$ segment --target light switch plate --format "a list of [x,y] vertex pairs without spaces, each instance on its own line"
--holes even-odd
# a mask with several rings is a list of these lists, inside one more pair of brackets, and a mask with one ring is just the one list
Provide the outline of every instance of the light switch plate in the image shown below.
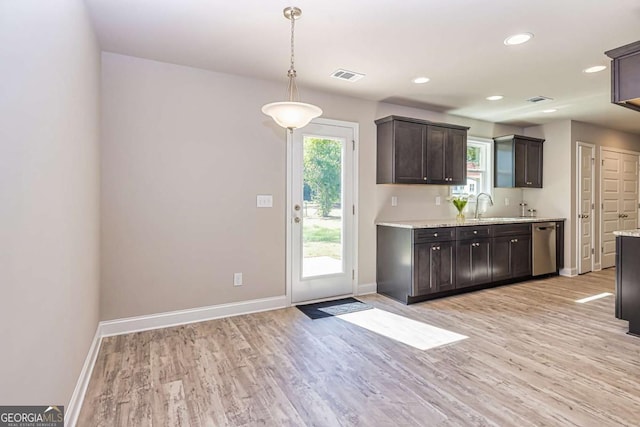
[[257,207],[260,208],[269,208],[273,207],[273,199],[272,195],[257,195]]

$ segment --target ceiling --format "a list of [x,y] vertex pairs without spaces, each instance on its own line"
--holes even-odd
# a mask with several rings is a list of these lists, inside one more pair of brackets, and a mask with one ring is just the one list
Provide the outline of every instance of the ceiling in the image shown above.
[[[610,69],[592,75],[581,72],[590,65],[610,65],[604,51],[640,40],[640,0],[352,0],[232,0],[86,0],[102,49],[106,51],[200,68],[282,82],[284,91],[289,60],[289,22],[282,16],[282,10],[289,5],[299,6],[304,13],[296,25],[296,68],[303,102],[305,89],[311,88],[366,99],[419,107],[487,121],[525,126],[567,119],[583,121],[640,134],[640,113],[610,103]],[[329,76],[339,68],[364,73],[366,77],[356,82],[340,81]],[[503,41],[508,35],[529,31],[535,35],[529,43],[506,47]],[[533,105],[524,100],[539,95],[554,99]],[[416,76],[428,76],[432,81],[419,85],[410,82]],[[504,95],[504,100],[490,102],[484,98],[496,94]],[[545,108],[559,110],[554,113],[541,113]]]

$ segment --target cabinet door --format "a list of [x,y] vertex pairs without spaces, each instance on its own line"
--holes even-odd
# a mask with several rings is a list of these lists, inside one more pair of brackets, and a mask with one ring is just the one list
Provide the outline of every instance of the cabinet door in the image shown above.
[[414,247],[414,283],[413,296],[423,295],[453,289],[455,285],[454,274],[454,262],[455,258],[454,249],[454,242],[434,242],[426,244],[416,244]]
[[538,188],[542,188],[542,163],[543,159],[542,152],[542,143],[534,141],[527,141],[526,160],[526,181],[525,183],[527,187]]
[[491,243],[490,239],[478,240],[472,249],[472,264],[473,284],[478,285],[491,282],[492,278],[491,253]]
[[514,238],[510,236],[501,237],[493,238],[491,243],[492,275],[493,281],[499,281],[508,279],[512,277],[511,254],[511,240]]
[[480,240],[458,241],[456,245],[455,274],[456,279],[455,284],[456,288],[462,288],[491,282],[491,268],[490,239],[478,239]]
[[396,183],[424,183],[425,180],[424,169],[426,125],[401,121],[395,121],[394,126],[394,170],[393,174]]
[[445,156],[447,136],[448,129],[446,128],[435,126],[427,126],[426,151],[426,174],[427,182],[432,183],[447,183],[445,173]]
[[458,241],[456,244],[456,288],[462,288],[474,285],[473,268],[473,250],[475,246],[475,242],[471,241]]
[[434,254],[433,254],[437,249],[438,243],[428,243],[424,244],[418,244],[414,245],[414,285],[412,291],[412,296],[417,296],[429,294],[437,291],[434,283],[432,283],[431,276],[431,266],[433,262]]
[[437,244],[438,249],[433,251],[435,255],[432,260],[431,270],[432,280],[436,282],[436,287],[437,291],[443,291],[450,290],[455,288],[455,242],[441,242]]
[[445,178],[448,178],[448,184],[453,185],[466,185],[467,166],[466,163],[466,152],[467,144],[466,131],[455,129],[448,129],[446,142],[445,159]]
[[527,141],[518,139],[516,138],[514,141],[514,179],[515,187],[527,187],[527,178],[526,174],[527,166],[527,148],[528,144]]
[[531,235],[520,235],[513,238],[510,247],[511,251],[511,255],[512,277],[515,278],[527,276],[531,275],[532,271],[531,264]]

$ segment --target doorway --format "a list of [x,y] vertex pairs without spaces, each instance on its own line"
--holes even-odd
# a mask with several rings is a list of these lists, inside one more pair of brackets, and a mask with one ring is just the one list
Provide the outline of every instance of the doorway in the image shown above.
[[324,119],[316,119],[304,128],[295,130],[289,137],[290,158],[288,215],[289,247],[288,255],[289,291],[292,304],[322,300],[340,296],[353,295],[356,281],[356,222],[355,211],[356,155],[358,124]]
[[602,258],[601,263],[603,269],[614,266],[616,248],[614,231],[637,228],[638,221],[638,153],[621,150],[608,149],[602,148],[601,153],[602,164],[601,173],[601,222],[600,230]]
[[578,237],[577,242],[578,270],[578,274],[583,274],[593,270],[595,253],[594,244],[594,192],[595,190],[594,185],[595,145],[579,142],[577,142],[577,196],[577,223]]

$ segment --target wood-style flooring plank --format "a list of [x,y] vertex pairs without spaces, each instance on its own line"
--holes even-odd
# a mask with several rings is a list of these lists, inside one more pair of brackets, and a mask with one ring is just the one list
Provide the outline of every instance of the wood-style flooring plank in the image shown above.
[[338,317],[311,320],[295,308],[284,309],[114,337],[104,338],[77,426],[493,426],[640,426],[640,339],[626,334],[628,323],[614,318],[614,296],[580,305],[575,300],[604,292],[614,292],[614,269],[610,269],[573,278],[553,277],[405,306],[378,294],[359,297],[379,309],[469,337],[461,341],[428,350],[419,350],[350,323]]

